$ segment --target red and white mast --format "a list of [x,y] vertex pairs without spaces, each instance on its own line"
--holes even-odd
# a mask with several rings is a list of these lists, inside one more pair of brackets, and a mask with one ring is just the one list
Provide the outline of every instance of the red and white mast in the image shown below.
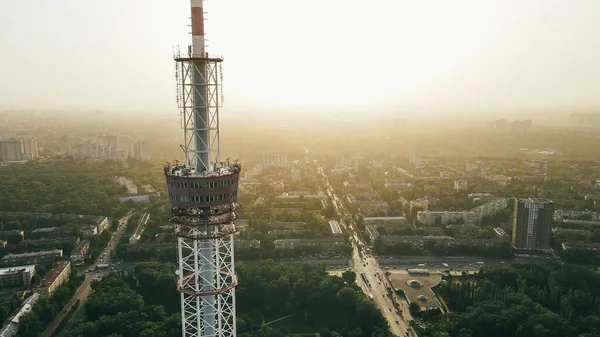
[[219,160],[219,108],[222,102],[221,93],[221,57],[209,56],[205,50],[203,0],[191,0],[192,45],[188,47],[188,54],[182,55],[177,51],[175,55],[178,101],[184,134],[184,142],[181,146],[184,153],[184,164],[168,163],[164,168],[171,206],[171,217],[169,221],[173,223],[178,242],[178,283],[177,288],[181,295],[182,336],[187,337],[211,336],[220,337],[236,336],[235,289],[237,282],[234,265],[234,235],[236,231],[237,189],[241,165]]

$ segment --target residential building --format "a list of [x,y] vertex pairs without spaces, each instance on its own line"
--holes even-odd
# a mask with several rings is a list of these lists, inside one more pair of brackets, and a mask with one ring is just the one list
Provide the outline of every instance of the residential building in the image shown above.
[[5,138],[1,137],[0,140],[0,161],[8,162],[13,161],[35,160],[38,156],[37,142],[36,138],[19,137]]
[[51,251],[47,251],[31,252],[19,254],[9,254],[3,257],[0,261],[3,265],[33,264],[39,264],[52,262],[62,257],[64,252],[61,250],[53,250]]
[[435,236],[395,235],[385,235],[381,237],[381,242],[384,247],[397,245],[400,244],[404,244],[409,246],[414,249],[418,250],[422,250],[426,248],[425,243],[428,242],[438,247],[445,247],[452,244],[454,238],[447,236]]
[[78,245],[78,246],[73,249],[70,255],[71,261],[72,261],[77,264],[83,262],[87,256],[87,253],[89,249],[90,243],[90,241],[86,240],[82,240]]
[[467,191],[468,187],[468,182],[465,180],[455,180],[454,183],[454,190],[458,192],[463,191]]
[[125,203],[129,201],[131,201],[135,203],[139,203],[148,204],[151,202],[151,197],[158,196],[160,195],[158,194],[140,194],[136,195],[132,195],[119,197],[119,202],[121,203]]
[[396,228],[396,227],[400,228],[408,226],[406,217],[400,216],[396,216],[394,217],[365,217],[364,220],[365,224],[372,225],[376,227],[389,227]]
[[19,329],[20,322],[20,318],[26,313],[30,312],[33,306],[40,296],[39,294],[34,293],[24,301],[23,305],[20,308],[18,312],[0,331],[0,337],[11,337],[16,336]]
[[260,248],[260,240],[252,239],[236,239],[235,242],[235,248]]
[[478,216],[479,215],[471,211],[417,211],[417,220],[420,224],[428,226],[443,225],[447,225],[451,223],[462,222],[466,224],[475,224],[479,222]]
[[370,243],[373,244],[375,243],[376,239],[380,237],[380,234],[377,229],[370,225],[366,225],[365,228],[367,234],[369,238]]
[[417,167],[421,165],[421,153],[418,151],[414,150],[410,150],[409,157],[410,162],[413,166]]
[[272,166],[280,168],[287,168],[288,166],[287,158],[287,154],[266,154],[261,157],[261,163],[265,169],[266,167]]
[[92,224],[83,226],[80,229],[80,235],[88,237],[95,235],[100,234],[111,226],[111,222],[109,218],[104,216],[98,217],[93,217]]
[[330,228],[333,235],[343,235],[339,222],[334,220],[330,220],[329,223]]
[[319,246],[332,247],[343,244],[345,241],[341,238],[333,239],[282,239],[274,240],[274,244],[276,249],[294,249],[308,247],[315,247]]
[[35,265],[26,265],[22,266],[10,267],[0,269],[0,289],[6,288],[17,287],[27,287],[31,286],[31,282],[32,278],[35,273]]
[[125,189],[128,194],[136,194],[138,193],[138,189],[137,187],[131,179],[124,177],[115,177],[114,179],[116,183],[120,185],[125,188]]
[[97,227],[93,225],[89,225],[85,226],[82,226],[80,229],[80,233],[82,236],[89,237],[93,236],[97,234],[98,234],[97,229]]
[[148,159],[150,158],[150,154],[148,142],[147,140],[138,140],[132,144],[132,156],[133,158],[144,159]]
[[150,213],[144,213],[140,218],[137,223],[136,227],[133,234],[132,235],[129,240],[129,244],[134,244],[138,243],[150,217]]
[[51,296],[56,289],[63,284],[67,282],[71,273],[71,261],[60,261],[49,271],[47,273],[41,281],[41,283],[39,287],[34,288],[34,292],[37,293],[49,296]]
[[552,201],[548,201],[536,199],[516,199],[515,202],[513,222],[513,229],[512,244],[515,249],[531,249],[536,250],[549,249],[552,218],[554,213]]
[[386,178],[384,185],[387,188],[391,190],[400,191],[408,190],[412,189],[413,185],[412,184],[407,182],[401,181],[387,180]]
[[566,250],[573,251],[600,251],[600,243],[586,242],[574,242],[568,241],[570,242],[565,242],[561,244],[563,250],[568,251]]

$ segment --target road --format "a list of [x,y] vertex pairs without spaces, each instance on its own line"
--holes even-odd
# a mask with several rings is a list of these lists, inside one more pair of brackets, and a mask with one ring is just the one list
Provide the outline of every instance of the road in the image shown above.
[[[86,278],[76,293],[63,309],[41,335],[43,337],[47,337],[51,336],[67,314],[72,306],[79,300],[80,304],[69,320],[70,322],[65,326],[65,330],[71,325],[73,317],[78,317],[83,313],[84,307],[91,290],[91,281],[101,277],[103,272],[94,270],[86,274]],[[130,212],[125,216],[119,220],[119,227],[107,245],[105,252],[109,252],[115,248],[124,232],[128,219],[134,214]],[[110,253],[102,253],[90,268],[94,269],[97,264],[110,263]]]
[[[389,297],[387,290],[388,286],[384,272],[381,269],[376,259],[362,251],[360,246],[365,246],[357,232],[353,222],[347,224],[341,221],[341,225],[351,237],[351,241],[353,249],[352,258],[352,268],[355,272],[364,293],[368,296],[372,295],[375,303],[388,323],[392,333],[398,336],[405,336],[406,331],[410,331],[411,336],[416,336],[413,331],[409,329],[407,322],[411,318],[404,315],[408,315],[408,304],[400,300],[395,294]],[[328,178],[321,167],[317,171],[324,177],[327,187],[327,194],[331,197],[336,211],[341,219],[350,218],[350,214],[343,203],[338,197],[329,182]],[[402,310],[401,314],[396,314],[394,302],[396,302]],[[365,274],[368,284],[362,281],[361,274]]]

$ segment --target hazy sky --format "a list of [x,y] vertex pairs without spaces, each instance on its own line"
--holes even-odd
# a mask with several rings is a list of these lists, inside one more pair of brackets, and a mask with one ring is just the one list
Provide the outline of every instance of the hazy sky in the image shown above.
[[[376,0],[363,1],[345,0],[211,0],[206,2],[208,52],[224,55],[225,108],[240,112],[245,107],[270,110],[274,107],[339,107],[377,110],[397,107],[476,108],[600,106],[600,0],[476,0],[472,1]],[[0,5],[0,108],[72,108],[149,111],[175,111],[173,45],[189,45],[189,0],[1,0]]]

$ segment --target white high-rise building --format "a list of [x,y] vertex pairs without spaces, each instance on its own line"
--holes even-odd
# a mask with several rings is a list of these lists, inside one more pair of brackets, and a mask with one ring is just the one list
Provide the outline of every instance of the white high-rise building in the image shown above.
[[421,164],[421,153],[415,150],[410,150],[410,154],[409,157],[410,163],[414,166],[420,166]]
[[140,140],[135,142],[134,142],[132,146],[132,157],[134,158],[145,159],[149,159],[150,157],[149,147],[148,142],[147,140]]
[[280,168],[286,168],[288,167],[287,158],[287,154],[266,154],[261,157],[261,162],[265,168],[271,166],[277,167]]
[[38,158],[37,142],[37,138],[24,138],[12,137],[10,138],[0,138],[0,161],[13,161],[32,160]]

